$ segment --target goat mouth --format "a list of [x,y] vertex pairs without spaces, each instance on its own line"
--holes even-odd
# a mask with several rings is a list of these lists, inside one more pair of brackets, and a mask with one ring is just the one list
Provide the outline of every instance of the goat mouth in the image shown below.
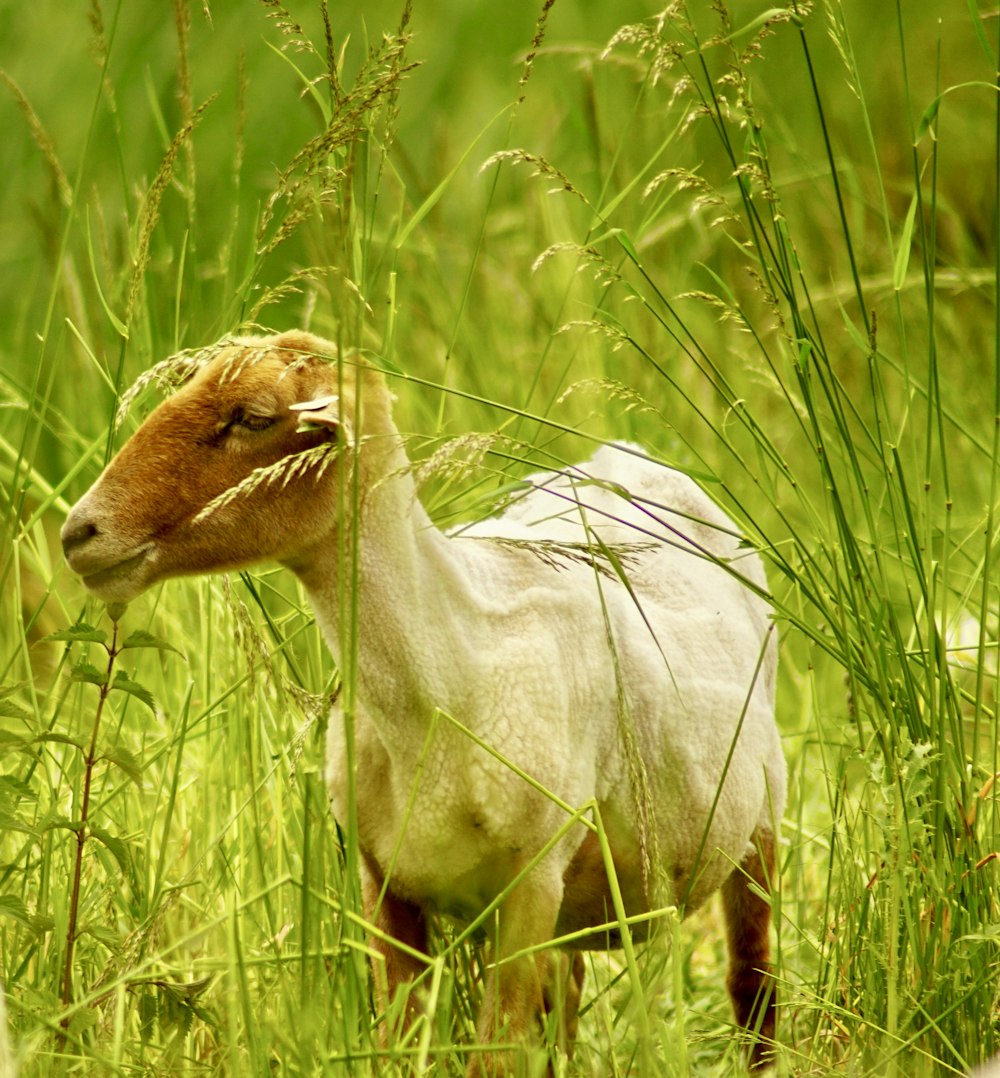
[[92,572],[82,574],[82,581],[88,590],[104,601],[126,601],[138,595],[146,588],[147,584],[142,568],[149,558],[153,544],[147,544],[121,560]]

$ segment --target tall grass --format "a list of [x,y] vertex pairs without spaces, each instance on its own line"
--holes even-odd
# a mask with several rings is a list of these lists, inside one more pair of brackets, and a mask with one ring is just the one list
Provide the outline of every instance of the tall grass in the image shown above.
[[[566,1],[525,13],[365,6],[365,17],[319,5],[175,6],[171,15],[93,0],[88,18],[45,0],[6,15],[3,216],[0,448],[5,540],[0,552],[0,971],[21,1071],[375,1074],[379,1066],[460,1070],[477,1000],[477,945],[448,945],[426,975],[429,1022],[381,1050],[370,1017],[364,930],[342,837],[325,807],[321,740],[327,705],[339,682],[297,588],[277,571],[166,585],[121,613],[118,632],[61,565],[56,533],[67,506],[96,475],[116,440],[108,433],[121,390],[159,358],[249,324],[302,325],[373,353],[394,375],[400,418],[418,456],[469,430],[503,434],[466,467],[429,480],[424,497],[442,524],[482,513],[527,467],[583,457],[589,438],[633,437],[702,479],[766,558],[783,645],[779,711],[793,781],[775,903],[782,1073],[955,1074],[998,1050],[997,584],[1000,325],[997,316],[1000,155],[996,20],[954,5],[675,4],[658,18],[637,4],[598,13]],[[579,1050],[565,1073],[730,1073],[739,1060],[722,983],[721,935],[710,910],[674,931],[672,958],[649,947],[629,969],[613,956],[593,955]]]

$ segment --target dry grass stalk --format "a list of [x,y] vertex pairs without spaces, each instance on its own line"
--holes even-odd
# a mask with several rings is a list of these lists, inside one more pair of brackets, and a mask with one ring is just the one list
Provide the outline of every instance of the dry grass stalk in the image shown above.
[[129,283],[124,322],[127,328],[134,312],[148,263],[151,239],[159,218],[162,197],[173,177],[177,159],[204,113],[218,95],[212,95],[195,110],[188,121],[184,123],[175,135],[162,161],[159,169],[143,200],[139,215],[138,238]]
[[302,27],[292,16],[286,7],[278,0],[260,0],[269,11],[267,18],[273,21],[281,33],[289,39],[282,49],[293,48],[297,51],[316,54],[316,50]]
[[[380,49],[373,51],[359,73],[354,85],[345,94],[337,79],[335,66],[326,76],[340,93],[326,127],[299,150],[279,176],[274,190],[264,206],[257,232],[257,251],[265,256],[277,247],[320,207],[348,198],[347,183],[351,173],[353,148],[370,127],[374,113],[387,106],[392,107],[401,79],[416,65],[405,62],[405,49],[409,38],[386,35]],[[273,235],[267,236],[282,202],[287,206]],[[271,0],[265,0],[269,6],[278,6]]]
[[616,544],[612,547],[602,548],[586,542],[539,540],[471,535],[461,535],[460,539],[490,543],[511,549],[523,550],[532,554],[549,567],[557,571],[563,570],[572,564],[587,565],[603,578],[617,581],[616,560],[622,567],[635,564],[639,555],[655,547],[656,543],[648,542]]
[[541,156],[522,149],[513,149],[498,152],[487,159],[480,167],[480,173],[484,172],[494,165],[505,161],[528,164],[533,166],[532,176],[543,176],[555,181],[557,186],[550,189],[549,193],[565,191],[574,195],[590,208],[590,204],[586,197],[564,173]]
[[517,104],[520,105],[525,99],[526,86],[530,78],[536,56],[544,38],[548,16],[556,0],[545,0],[541,11],[537,20],[535,33],[529,50],[526,56],[518,86],[518,93]]
[[232,343],[228,339],[223,340],[206,347],[183,350],[159,362],[139,375],[120,400],[115,419],[116,430],[120,427],[136,399],[151,385],[171,391],[188,381],[194,374],[212,358]]
[[317,468],[317,478],[322,476],[329,464],[338,454],[342,447],[337,442],[324,442],[307,450],[290,454],[268,467],[255,469],[244,480],[225,491],[206,505],[194,518],[194,524],[202,522],[218,510],[230,504],[238,498],[249,495],[261,487],[275,484],[286,485],[312,468]]
[[28,124],[33,140],[40,150],[49,167],[54,187],[62,204],[68,207],[72,200],[72,189],[58,158],[53,141],[25,95],[13,78],[4,70],[0,68],[0,77],[10,91]]

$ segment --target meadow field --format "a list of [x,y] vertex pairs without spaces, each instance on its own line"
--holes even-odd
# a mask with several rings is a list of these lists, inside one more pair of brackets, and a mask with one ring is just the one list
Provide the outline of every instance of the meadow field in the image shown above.
[[[1000,467],[1000,17],[984,0],[679,0],[661,12],[636,0],[527,3],[231,0],[37,0],[0,6],[0,509],[0,966],[18,1074],[352,1075],[460,1074],[473,1033],[482,949],[447,925],[426,980],[427,1017],[411,1035],[380,1046],[350,841],[329,815],[322,773],[325,713],[341,682],[295,580],[277,568],[160,585],[112,619],[64,565],[57,534],[67,511],[161,394],[147,385],[115,427],[119,398],[156,361],[244,329],[305,327],[387,370],[412,457],[431,459],[421,497],[441,527],[490,514],[524,473],[584,459],[601,440],[628,438],[695,476],[735,520],[766,563],[782,650],[777,709],[791,778],[773,903],[779,1006],[777,1075],[956,1076],[1000,1051],[1000,842],[998,691]],[[616,953],[587,955],[588,984],[575,1057],[553,1056],[555,1075],[730,1075],[743,1066],[725,988],[724,930],[714,905],[682,923],[666,908],[659,937],[630,967]],[[521,1059],[524,1074],[545,1073],[545,1051]]]

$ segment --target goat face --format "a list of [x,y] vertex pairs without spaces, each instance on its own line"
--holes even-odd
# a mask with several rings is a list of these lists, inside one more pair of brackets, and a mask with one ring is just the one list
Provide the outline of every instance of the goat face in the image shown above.
[[336,383],[336,369],[322,360],[302,360],[291,350],[302,344],[278,338],[266,348],[232,345],[209,362],[178,392],[155,409],[71,511],[61,532],[66,559],[91,592],[104,601],[127,602],[157,581],[172,576],[238,568],[267,559],[294,565],[297,556],[328,537],[332,529],[330,488],[340,470],[336,463],[324,469],[315,463],[284,485],[280,479],[237,492],[232,500],[199,517],[206,506],[260,470],[343,435],[339,404],[330,387]]

